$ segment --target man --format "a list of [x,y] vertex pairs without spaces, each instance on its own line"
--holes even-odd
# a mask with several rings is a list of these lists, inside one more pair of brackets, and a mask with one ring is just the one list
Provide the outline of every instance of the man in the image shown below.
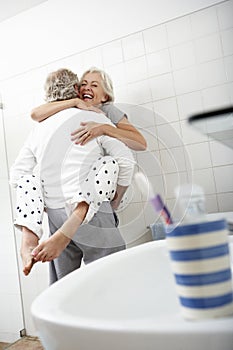
[[[11,183],[18,186],[18,190],[21,191],[21,202],[25,203],[25,209],[36,199],[32,197],[38,186],[33,185],[25,176],[31,175],[36,166],[39,170],[40,177],[43,188],[43,198],[48,216],[51,235],[59,231],[60,243],[65,248],[57,258],[53,259],[52,253],[54,245],[59,244],[50,238],[47,242],[36,248],[35,252],[38,260],[45,261],[50,261],[50,282],[52,283],[61,278],[68,273],[80,267],[82,258],[86,264],[99,258],[125,248],[124,241],[115,225],[115,219],[110,202],[111,197],[105,192],[106,198],[94,205],[93,192],[98,187],[94,179],[98,174],[93,174],[90,178],[90,170],[93,169],[93,164],[102,158],[105,154],[109,154],[117,161],[119,169],[116,194],[115,198],[119,200],[132,179],[134,164],[133,156],[128,148],[121,141],[102,135],[83,146],[72,143],[70,139],[71,132],[83,121],[95,121],[99,123],[112,124],[104,115],[71,108],[65,111],[60,112],[36,125],[19,154],[11,169]],[[46,96],[54,101],[69,99],[78,95],[78,79],[74,73],[65,68],[49,74],[46,84]],[[22,246],[30,260],[29,273],[34,261],[30,255],[38,243],[38,237],[33,230],[27,231],[27,226],[25,232],[23,229]],[[82,204],[79,211],[80,215],[75,223],[68,220],[68,228],[63,224],[67,222],[67,212],[65,208],[68,203],[77,204]],[[80,225],[91,209],[90,223],[80,226],[76,234],[74,229],[71,238],[69,232],[76,224]],[[41,215],[41,208],[36,207],[27,214],[27,221],[34,218],[29,215],[34,215],[36,210]],[[37,204],[42,202],[41,194],[37,200]],[[30,190],[24,188],[30,184]],[[98,210],[92,210],[99,204]],[[41,219],[36,223],[41,226]],[[31,181],[36,180],[32,176]],[[88,181],[92,184],[88,187]]]

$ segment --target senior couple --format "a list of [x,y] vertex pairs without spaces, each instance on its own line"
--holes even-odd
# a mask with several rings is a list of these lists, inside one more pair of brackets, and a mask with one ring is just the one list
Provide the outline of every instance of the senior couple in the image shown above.
[[[126,115],[113,104],[114,98],[112,82],[108,75],[100,69],[92,68],[85,72],[79,81],[77,75],[67,69],[60,69],[48,75],[45,85],[45,98],[47,103],[36,108],[32,112],[32,118],[38,122],[30,134],[11,168],[10,175],[10,183],[16,188],[17,198],[17,206],[15,216],[15,224],[22,232],[21,254],[24,274],[28,275],[36,261],[50,262],[50,284],[56,281],[81,266],[82,259],[86,264],[107,255],[125,249],[125,243],[117,226],[117,218],[115,212],[119,205],[127,188],[131,183],[135,162],[130,148],[134,150],[144,150],[146,146],[146,141],[139,131],[129,122]],[[42,235],[42,223],[44,210],[48,214],[50,237],[43,241],[39,241]]]

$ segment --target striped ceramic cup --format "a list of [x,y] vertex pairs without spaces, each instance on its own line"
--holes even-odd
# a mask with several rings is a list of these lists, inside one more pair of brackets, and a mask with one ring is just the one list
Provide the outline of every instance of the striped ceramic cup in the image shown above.
[[233,294],[232,275],[231,271],[229,249],[227,224],[225,220],[217,220],[219,221],[206,222],[182,225],[175,227],[171,226],[167,228],[167,236],[166,240],[170,255],[171,267],[175,278],[177,293],[179,297],[183,317],[190,319],[195,319],[221,317],[233,314]]

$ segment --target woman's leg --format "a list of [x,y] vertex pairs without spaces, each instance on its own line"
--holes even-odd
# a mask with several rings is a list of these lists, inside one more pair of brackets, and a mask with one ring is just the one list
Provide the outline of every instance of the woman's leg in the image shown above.
[[42,234],[42,224],[44,208],[44,203],[42,190],[40,182],[35,175],[25,175],[20,178],[16,191],[16,214],[14,222],[15,226],[22,231],[22,236],[21,247],[20,251],[23,264],[23,271],[25,275],[29,274],[33,265],[36,262],[31,254],[34,248],[38,245],[39,239]]

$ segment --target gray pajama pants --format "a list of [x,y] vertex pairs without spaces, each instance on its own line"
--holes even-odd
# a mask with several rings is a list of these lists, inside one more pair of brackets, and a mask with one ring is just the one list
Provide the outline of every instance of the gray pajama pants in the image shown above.
[[[125,249],[125,242],[122,237],[119,230],[116,226],[116,222],[115,217],[109,202],[103,202],[100,207],[99,210],[88,224],[84,224],[80,226],[73,239],[59,257],[50,262],[50,283],[52,284],[66,275],[80,267],[82,260],[86,264],[90,263],[100,258]],[[50,234],[52,235],[63,224],[67,217],[66,212],[64,208],[58,209],[49,209],[48,207],[47,212],[49,220]]]

